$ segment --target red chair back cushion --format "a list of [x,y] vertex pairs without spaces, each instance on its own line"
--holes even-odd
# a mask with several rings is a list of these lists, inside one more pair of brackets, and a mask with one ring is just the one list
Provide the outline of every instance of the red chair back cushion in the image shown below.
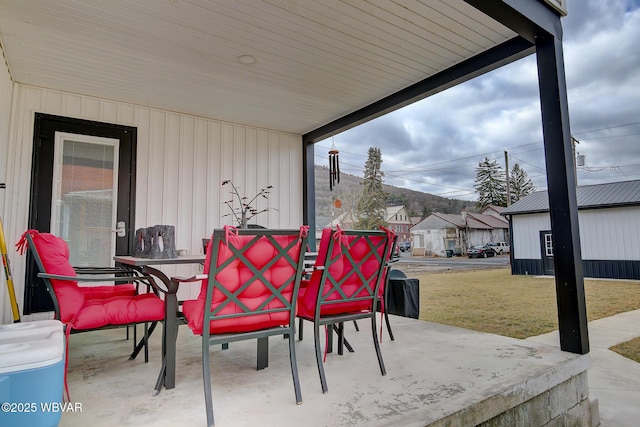
[[[49,233],[39,233],[31,235],[36,250],[40,258],[46,273],[67,276],[76,276],[76,273],[69,261],[69,251],[67,243],[61,238]],[[77,286],[77,282],[68,280],[51,279],[50,281],[59,303],[61,322],[68,323],[75,317],[82,307],[85,300],[85,296],[81,289]]]
[[[216,264],[217,268],[231,259],[230,263],[216,273],[217,283],[231,293],[238,291],[242,286],[243,290],[236,297],[253,311],[272,295],[272,291],[259,279],[255,277],[253,270],[233,254],[224,242],[220,240]],[[249,263],[259,270],[275,259],[275,263],[266,269],[263,273],[264,278],[282,293],[287,301],[291,301],[295,283],[296,267],[279,255],[277,248],[265,237],[261,238],[243,253]],[[283,325],[289,325],[289,311],[280,311],[273,313],[256,313],[249,316],[226,319],[213,319],[210,324],[210,334],[223,333],[243,332]],[[197,334],[202,334],[204,310],[208,281],[203,279],[198,299],[183,302],[183,312],[188,320],[189,327]],[[223,315],[243,312],[242,308],[228,298],[220,289],[214,288],[211,306],[211,311],[226,304],[216,315]],[[299,240],[288,252],[289,257],[297,262],[301,244],[298,236],[286,235],[275,235],[271,237],[281,246],[286,247],[294,241]],[[255,236],[229,236],[229,245],[239,248],[246,246]],[[278,298],[273,298],[263,310],[286,307]],[[203,271],[208,272],[214,251],[208,248]]]
[[[370,246],[365,240],[356,235],[344,235],[335,232],[332,237],[339,236],[332,249],[325,266],[328,275],[338,282],[344,279],[341,288],[348,298],[357,297],[369,297],[374,289],[380,266],[380,259],[385,260],[386,255],[384,251],[385,246],[382,242],[388,237],[384,235],[373,235],[369,237],[374,246],[379,257],[374,256]],[[349,313],[372,309],[372,300],[352,301],[345,300],[334,288],[328,279],[323,285],[323,293],[327,301],[336,301],[336,303],[323,305],[321,309],[321,315]],[[298,302],[298,315],[313,319],[315,312],[315,307],[323,272],[319,270],[313,272],[309,284],[300,295]],[[373,279],[370,284],[371,292],[366,288],[360,289],[363,283],[362,278],[354,271],[356,267],[366,279]],[[355,263],[365,260],[362,264],[358,265],[351,262],[349,258],[342,251],[341,245],[349,248],[348,252]],[[323,256],[327,256],[327,248]]]

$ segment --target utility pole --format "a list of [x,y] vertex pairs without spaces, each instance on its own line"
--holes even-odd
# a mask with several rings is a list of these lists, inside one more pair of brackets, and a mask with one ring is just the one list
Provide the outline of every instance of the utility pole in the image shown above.
[[509,174],[508,155],[507,151],[505,149],[504,153],[505,161],[505,165],[506,189],[507,197],[506,204],[508,208],[511,204],[510,189]]
[[576,188],[578,186],[577,171],[577,166],[576,162],[577,160],[576,153],[575,148],[576,150],[576,144],[580,143],[581,142],[572,136],[571,135],[572,150],[573,162],[574,176]]

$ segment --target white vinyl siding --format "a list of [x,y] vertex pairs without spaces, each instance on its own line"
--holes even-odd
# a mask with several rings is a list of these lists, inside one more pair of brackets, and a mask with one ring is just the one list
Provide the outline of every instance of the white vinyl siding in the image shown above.
[[[9,180],[9,171],[14,160],[9,158],[9,154],[13,151],[9,143],[11,116],[11,111],[13,95],[13,84],[0,48],[0,182],[7,183],[7,189],[0,189],[0,216],[4,225],[7,247],[10,261],[15,258],[13,248],[14,241],[11,239],[16,235],[11,230],[10,212],[13,210],[8,195],[16,191],[13,180]],[[0,324],[9,323],[13,321],[11,308],[7,290],[7,285],[4,270],[0,274]],[[20,310],[22,310],[22,297],[18,294],[17,299],[19,300]],[[13,277],[14,283],[17,279]],[[13,263],[11,267],[13,270]]]
[[[640,236],[640,206],[578,210],[581,254],[583,260],[640,260],[640,242],[637,237]],[[545,230],[552,230],[548,213],[513,215],[513,254],[516,259],[541,259],[541,253],[539,232]]]
[[[258,209],[273,207],[273,211],[261,214],[250,221],[271,228],[296,228],[302,225],[302,141],[300,135],[286,133],[167,111],[18,84],[13,85],[2,73],[0,80],[1,102],[0,107],[0,124],[2,156],[0,182],[7,182],[7,188],[0,196],[0,206],[9,248],[17,297],[22,305],[24,282],[24,258],[13,252],[13,245],[27,228],[30,190],[34,118],[36,112],[137,127],[136,221],[133,229],[159,224],[176,225],[176,247],[196,253],[201,252],[201,238],[209,236],[214,228],[234,222],[223,202],[229,199],[229,186],[221,187],[222,180],[232,179],[241,192],[252,198],[261,187],[274,186],[268,200],[258,200]],[[183,266],[163,269],[168,274],[190,274],[193,267]],[[15,90],[14,113],[10,119],[5,93]],[[198,290],[185,290],[180,297],[195,297]],[[10,311],[3,310],[3,322],[9,321]],[[5,292],[1,292],[0,302],[7,307]]]
[[583,210],[579,210],[579,221],[582,259],[587,260],[640,260],[640,243],[638,239],[640,235],[640,207],[620,207],[614,208]]
[[516,215],[512,216],[513,230],[513,243],[512,252],[515,259],[541,259],[541,252],[539,232],[543,230],[551,230],[550,218],[548,213],[540,213],[538,214]]

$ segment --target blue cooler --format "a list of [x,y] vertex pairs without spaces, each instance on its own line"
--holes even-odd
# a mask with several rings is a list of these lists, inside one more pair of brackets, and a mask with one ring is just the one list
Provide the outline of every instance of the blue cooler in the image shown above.
[[56,320],[38,321],[0,325],[0,426],[7,427],[20,426],[48,427],[57,426],[60,420],[62,411],[59,405],[62,401],[64,382],[64,335],[62,323]]

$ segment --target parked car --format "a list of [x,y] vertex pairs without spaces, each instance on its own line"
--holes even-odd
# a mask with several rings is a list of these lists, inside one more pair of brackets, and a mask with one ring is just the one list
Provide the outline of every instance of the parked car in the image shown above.
[[467,250],[467,254],[469,258],[476,258],[483,257],[483,258],[495,256],[496,253],[493,248],[487,245],[474,245]]
[[501,255],[504,253],[509,253],[510,251],[510,246],[505,242],[488,242],[490,243],[486,244],[495,250],[496,254]]
[[398,244],[399,250],[403,252],[407,251],[410,251],[411,247],[411,245],[409,241],[405,241],[403,242],[399,242]]
[[400,250],[397,244],[396,246],[393,253],[393,258],[399,258],[400,256]]

